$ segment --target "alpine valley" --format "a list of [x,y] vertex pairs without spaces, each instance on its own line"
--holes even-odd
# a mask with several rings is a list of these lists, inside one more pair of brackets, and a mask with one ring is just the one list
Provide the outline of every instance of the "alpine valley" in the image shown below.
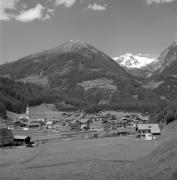
[[176,100],[177,90],[177,43],[175,42],[166,49],[162,53],[159,57],[155,57],[141,54],[135,55],[129,53],[120,57],[114,59],[92,46],[80,41],[69,41],[54,48],[25,57],[11,63],[4,64],[0,66],[0,107],[2,113],[6,110],[17,112],[24,111],[25,104],[36,105],[44,102],[51,103],[55,103],[58,110],[72,110],[83,109],[88,112],[97,111],[101,109],[108,109],[134,111],[149,112],[157,111],[163,106],[168,103]]

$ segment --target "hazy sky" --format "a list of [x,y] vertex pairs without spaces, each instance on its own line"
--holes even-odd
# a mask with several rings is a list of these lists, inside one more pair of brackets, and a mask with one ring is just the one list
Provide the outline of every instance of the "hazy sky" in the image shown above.
[[80,40],[88,43],[105,52],[110,56],[118,56],[127,52],[142,53],[146,53],[158,55],[161,52],[173,42],[177,37],[177,0],[0,0],[0,56],[0,63],[3,63],[13,61],[27,55],[57,46],[62,43],[69,40]]

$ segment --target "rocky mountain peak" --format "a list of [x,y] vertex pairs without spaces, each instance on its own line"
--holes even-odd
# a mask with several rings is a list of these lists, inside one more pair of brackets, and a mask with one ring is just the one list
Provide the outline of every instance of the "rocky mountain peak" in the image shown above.
[[127,69],[134,68],[138,68],[138,69],[143,67],[151,63],[156,60],[156,57],[148,54],[137,54],[131,53],[127,53],[118,57],[113,58],[117,63],[124,67],[129,68]]
[[56,49],[61,50],[59,51],[67,52],[72,51],[70,52],[75,51],[73,52],[78,51],[84,48],[88,48],[88,45],[87,44],[82,42],[83,41],[77,40],[70,40],[56,47]]

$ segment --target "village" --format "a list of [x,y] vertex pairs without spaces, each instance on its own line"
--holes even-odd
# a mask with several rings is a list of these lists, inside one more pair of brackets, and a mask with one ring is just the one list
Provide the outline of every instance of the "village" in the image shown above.
[[[141,140],[153,140],[157,138],[161,133],[160,128],[158,124],[152,124],[148,123],[149,117],[148,115],[142,115],[139,113],[114,113],[108,112],[92,114],[88,114],[81,112],[65,112],[41,113],[31,112],[29,107],[27,105],[26,113],[17,115],[15,118],[11,117],[9,121],[5,121],[1,123],[0,134],[1,134],[0,138],[0,146],[17,146],[32,147],[49,142],[57,142],[62,140],[102,138],[104,137],[123,136],[128,136],[134,138],[138,138]],[[11,114],[8,115],[11,116]]]

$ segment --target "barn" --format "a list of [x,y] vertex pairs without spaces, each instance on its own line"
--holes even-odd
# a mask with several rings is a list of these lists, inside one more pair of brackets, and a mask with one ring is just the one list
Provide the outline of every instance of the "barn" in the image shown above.
[[15,135],[14,138],[14,145],[16,146],[20,146],[29,145],[30,143],[30,139],[32,139],[28,136],[19,135]]

